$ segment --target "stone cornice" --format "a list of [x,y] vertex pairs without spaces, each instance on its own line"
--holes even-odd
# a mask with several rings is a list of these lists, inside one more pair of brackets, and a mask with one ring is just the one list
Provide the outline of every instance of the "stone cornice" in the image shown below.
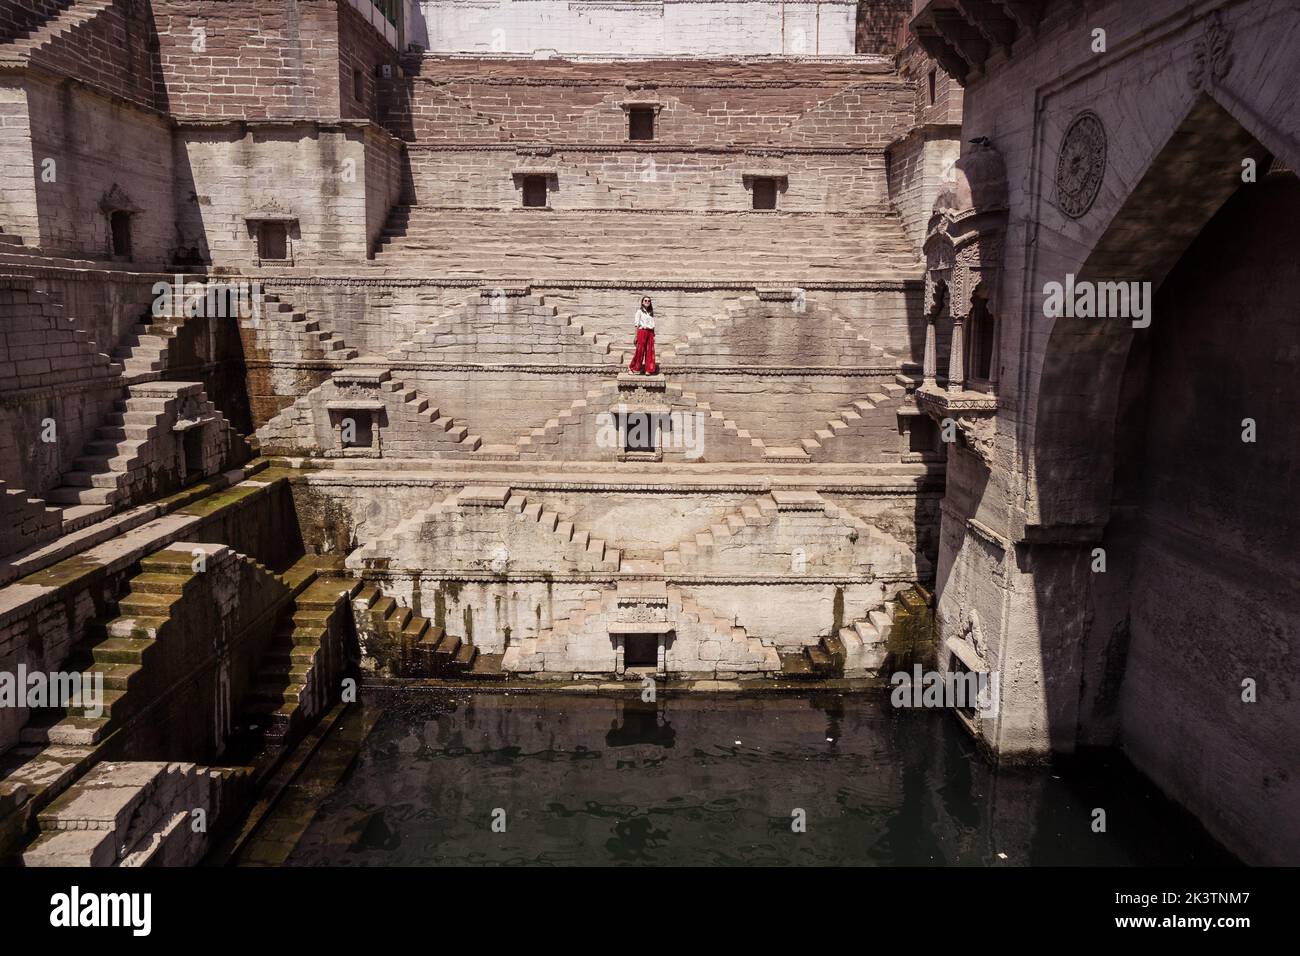
[[[757,144],[740,144],[694,145],[687,143],[675,144],[661,140],[653,142],[561,142],[544,144],[553,153],[571,152],[624,153],[683,153],[752,155],[757,150],[768,152],[778,151],[786,155],[854,155],[883,156],[889,145],[834,146],[784,145],[777,147],[762,147]],[[447,141],[403,141],[409,152],[501,152],[514,153],[524,144],[520,141],[507,141],[496,143],[482,143]],[[652,212],[656,210],[620,210],[614,212]]]
[[425,570],[415,569],[390,568],[358,570],[354,573],[366,580],[419,579],[423,582],[434,581],[448,581],[462,583],[513,584],[541,582],[559,584],[612,583],[631,580],[662,580],[669,585],[718,586],[749,585],[753,586],[866,585],[884,582],[913,582],[916,576],[897,573],[877,575],[869,571],[864,575],[719,575],[669,573],[659,574],[626,574],[619,572],[558,572],[542,570],[505,572],[500,574],[434,568]]
[[[891,498],[942,497],[942,487],[930,492],[920,490],[917,483],[929,480],[942,482],[942,475],[926,475],[886,485],[835,485],[819,481],[817,475],[809,475],[807,482],[774,483],[762,477],[752,482],[692,482],[654,481],[629,473],[629,481],[619,483],[600,479],[588,480],[572,477],[553,480],[511,477],[509,483],[513,490],[528,492],[621,493],[657,493],[681,495],[716,494],[720,493],[753,496],[765,494],[776,488],[815,489],[822,496],[864,498]],[[421,477],[398,471],[382,473],[347,471],[340,469],[307,470],[288,480],[313,485],[353,487],[453,487],[472,483],[473,473],[429,477]],[[537,462],[529,462],[534,473],[539,470]],[[745,463],[712,463],[714,467]]]
[[[569,363],[490,363],[418,361],[381,361],[370,363],[357,360],[334,362],[326,359],[264,360],[250,358],[244,361],[245,368],[336,370],[354,369],[364,365],[389,369],[399,372],[416,371],[454,372],[465,371],[510,374],[564,375],[585,374],[607,376],[624,366],[617,363],[595,364]],[[724,375],[791,378],[804,377],[852,377],[893,379],[903,369],[903,365],[871,366],[824,366],[678,365],[673,367],[674,378],[687,380],[700,375]]]
[[[716,278],[694,280],[537,278],[501,277],[494,279],[486,277],[382,276],[345,275],[341,276],[277,274],[269,272],[247,272],[242,275],[262,281],[264,285],[336,287],[341,288],[421,288],[429,287],[470,288],[524,282],[534,290],[575,289],[737,290],[752,291],[757,288],[754,279]],[[788,285],[808,290],[841,291],[923,291],[924,277],[913,279],[865,280],[791,280]],[[213,273],[214,277],[230,280],[242,274],[237,271],[228,274]],[[769,279],[764,285],[774,284]]]

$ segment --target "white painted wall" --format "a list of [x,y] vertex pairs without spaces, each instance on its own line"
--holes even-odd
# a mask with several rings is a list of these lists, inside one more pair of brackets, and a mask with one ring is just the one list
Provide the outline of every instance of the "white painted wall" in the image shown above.
[[597,54],[625,56],[685,55],[846,55],[854,53],[856,0],[420,0],[407,38],[435,52]]

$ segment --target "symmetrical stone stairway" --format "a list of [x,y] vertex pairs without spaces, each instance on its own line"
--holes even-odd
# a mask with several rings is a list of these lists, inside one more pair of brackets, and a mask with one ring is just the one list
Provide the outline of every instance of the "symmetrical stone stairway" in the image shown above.
[[322,328],[319,321],[282,299],[280,295],[267,293],[263,298],[261,316],[248,316],[241,320],[242,327],[257,330],[259,343],[265,348],[278,350],[305,357],[323,358],[335,361],[345,361],[356,358],[360,352],[351,347],[337,334]]
[[[502,667],[511,672],[538,673],[571,670],[579,672],[607,673],[612,671],[615,659],[612,645],[606,647],[610,626],[616,617],[620,592],[618,588],[606,588],[532,636],[526,637],[508,646],[502,661]],[[667,586],[667,619],[676,628],[703,627],[718,648],[717,656],[693,666],[692,671],[721,673],[738,670],[754,673],[780,671],[781,663],[775,648],[765,646],[759,638],[750,636],[744,627],[717,614],[677,587]],[[600,655],[591,658],[593,643]]]
[[544,296],[484,286],[477,301],[452,306],[410,339],[397,345],[385,354],[395,362],[448,360],[486,362],[623,364],[624,353],[615,350],[611,339],[600,332],[588,333],[575,316],[546,301]]
[[534,521],[544,529],[557,535],[563,545],[574,543],[589,555],[599,570],[618,571],[621,563],[621,555],[618,550],[608,547],[605,541],[594,537],[587,531],[577,526],[571,521],[561,519],[557,513],[546,508],[538,502],[529,503],[525,495],[511,493],[505,504],[505,508],[525,520]]
[[397,524],[386,534],[373,538],[352,552],[346,559],[346,566],[352,570],[362,570],[385,567],[387,560],[386,555],[392,555],[412,546],[419,537],[423,524],[438,512],[453,509],[457,506],[459,491],[449,495],[442,501],[415,512]]

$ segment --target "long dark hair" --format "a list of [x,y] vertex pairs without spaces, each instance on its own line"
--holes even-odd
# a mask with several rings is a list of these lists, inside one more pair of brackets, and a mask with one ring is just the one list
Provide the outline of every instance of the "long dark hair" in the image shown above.
[[[643,296],[641,302],[640,308],[652,316],[654,315],[653,303],[649,296]],[[650,305],[646,305],[647,301]]]

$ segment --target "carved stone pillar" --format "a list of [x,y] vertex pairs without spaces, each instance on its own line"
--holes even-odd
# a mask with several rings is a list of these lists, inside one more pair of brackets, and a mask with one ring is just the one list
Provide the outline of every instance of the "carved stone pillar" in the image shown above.
[[964,316],[954,315],[951,341],[948,380],[948,391],[953,392],[963,391],[964,386]]
[[923,385],[935,385],[937,374],[937,345],[936,338],[937,334],[935,316],[931,313],[927,318],[923,360]]

